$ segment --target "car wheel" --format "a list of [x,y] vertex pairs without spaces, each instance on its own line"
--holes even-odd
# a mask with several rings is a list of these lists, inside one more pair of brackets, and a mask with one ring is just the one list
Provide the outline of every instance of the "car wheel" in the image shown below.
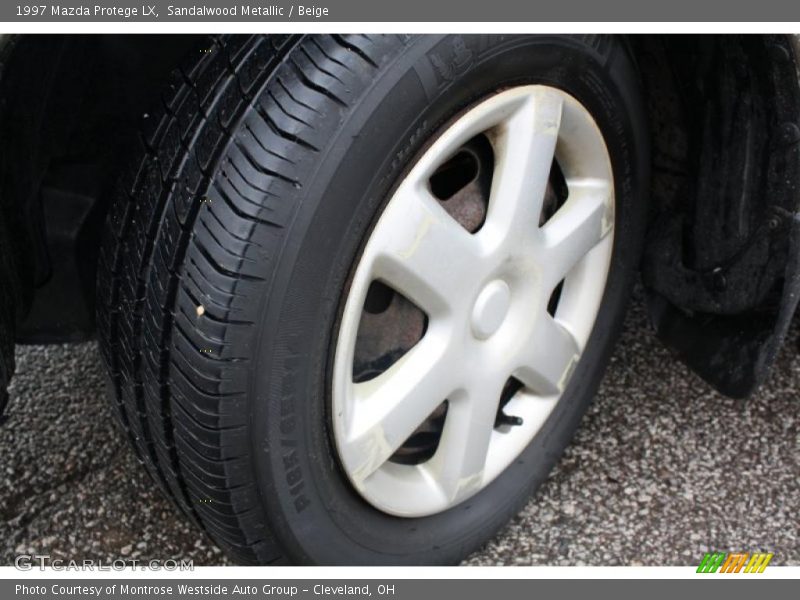
[[622,318],[640,255],[648,155],[636,75],[625,49],[613,36],[312,36],[300,38],[238,37],[216,39],[182,70],[165,97],[164,110],[149,117],[141,152],[112,207],[99,273],[101,346],[108,368],[112,401],[144,465],[168,495],[235,560],[248,563],[450,564],[459,561],[498,531],[540,485],[569,440],[599,383]]

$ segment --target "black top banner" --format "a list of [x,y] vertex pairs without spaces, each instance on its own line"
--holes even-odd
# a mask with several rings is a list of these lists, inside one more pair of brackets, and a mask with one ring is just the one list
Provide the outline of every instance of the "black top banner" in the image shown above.
[[314,3],[203,0],[116,0],[97,3],[68,0],[55,2],[19,1],[0,2],[0,22],[240,22],[434,22],[439,23],[472,22],[783,22],[800,21],[800,4],[783,0],[672,0],[668,2],[633,0],[559,0],[555,2],[537,0],[453,0],[449,2],[425,0],[318,0]]

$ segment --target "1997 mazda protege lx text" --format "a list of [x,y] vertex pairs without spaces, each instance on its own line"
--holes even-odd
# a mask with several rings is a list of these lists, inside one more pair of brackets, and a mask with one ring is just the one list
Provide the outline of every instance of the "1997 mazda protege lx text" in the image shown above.
[[799,43],[793,36],[433,36],[102,36],[4,36],[0,56],[0,390],[4,391],[13,371],[13,344],[99,338],[112,405],[141,462],[164,493],[236,561],[243,563],[441,564],[457,562],[488,539],[521,508],[560,457],[600,383],[635,279],[641,274],[651,319],[664,343],[718,390],[735,397],[748,396],[766,376],[798,303]]

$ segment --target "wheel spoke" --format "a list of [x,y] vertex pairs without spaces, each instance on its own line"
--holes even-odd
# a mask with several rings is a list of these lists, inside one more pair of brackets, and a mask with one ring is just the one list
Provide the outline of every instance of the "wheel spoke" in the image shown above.
[[461,288],[459,284],[464,272],[475,262],[477,246],[470,236],[439,204],[422,184],[402,186],[378,223],[373,239],[375,243],[369,243],[362,261],[371,262],[372,277],[381,280],[406,296],[429,314],[448,309]]
[[570,194],[567,201],[541,229],[545,256],[544,263],[550,289],[554,288],[590,250],[594,248],[607,234],[613,225],[613,216],[609,214],[610,194],[610,187],[607,181],[592,179],[570,183]]
[[502,384],[494,382],[490,378],[472,385],[465,395],[450,404],[444,429],[435,455],[428,468],[434,475],[443,493],[453,502],[470,495],[482,487],[484,470],[493,431],[499,401],[502,390]]
[[562,392],[580,354],[580,348],[571,333],[548,314],[544,312],[538,320],[526,346],[522,350],[520,364],[515,376],[534,392],[541,395],[554,395]]
[[343,461],[352,472],[354,479],[363,481],[390,458],[396,451],[448,396],[457,387],[454,382],[455,364],[446,348],[423,340],[386,371],[372,380],[352,385],[354,413],[345,442],[340,448]]
[[527,99],[498,129],[495,139],[495,171],[486,224],[506,236],[510,230],[533,231],[538,225],[555,151],[560,126],[563,102],[561,96],[553,91],[542,88],[531,93]]

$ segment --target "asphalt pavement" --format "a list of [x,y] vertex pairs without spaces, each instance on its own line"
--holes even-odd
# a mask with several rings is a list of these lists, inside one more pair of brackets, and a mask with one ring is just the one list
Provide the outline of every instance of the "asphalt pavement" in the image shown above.
[[[671,355],[654,336],[639,302],[630,310],[623,335],[596,400],[560,464],[529,504],[498,536],[464,563],[474,565],[697,565],[706,551],[769,551],[775,554],[771,564],[800,564],[800,363],[795,326],[767,384],[750,400],[730,400],[714,392]],[[190,525],[154,487],[117,429],[106,403],[100,361],[95,343],[28,347],[17,348],[17,373],[12,385],[9,422],[0,428],[0,564],[12,564],[16,554],[45,553],[60,559],[192,559],[195,565],[229,564],[218,548]]]

